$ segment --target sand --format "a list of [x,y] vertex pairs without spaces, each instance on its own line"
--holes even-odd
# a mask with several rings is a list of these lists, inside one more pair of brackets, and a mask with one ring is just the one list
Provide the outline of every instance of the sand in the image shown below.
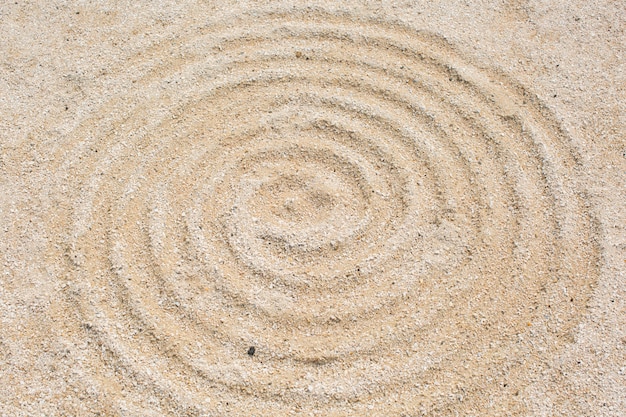
[[270,416],[567,415],[620,416],[626,414],[626,179],[625,6],[619,2],[459,2],[415,4],[411,2],[110,2],[17,2],[0,5],[0,345],[0,416]]

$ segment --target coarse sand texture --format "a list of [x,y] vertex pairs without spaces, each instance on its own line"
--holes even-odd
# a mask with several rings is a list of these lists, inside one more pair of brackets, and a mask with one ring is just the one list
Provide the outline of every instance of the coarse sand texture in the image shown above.
[[[585,386],[574,371],[554,371],[575,356],[602,282],[624,284],[624,264],[612,269],[605,248],[610,237],[587,173],[588,151],[537,89],[517,80],[499,66],[478,63],[440,31],[360,9],[254,7],[211,18],[207,2],[155,39],[131,42],[124,56],[102,57],[116,63],[100,71],[106,82],[99,94],[90,95],[80,85],[89,82],[68,71],[73,100],[61,113],[33,113],[28,118],[36,127],[24,140],[9,139],[18,122],[9,122],[1,133],[1,178],[5,271],[0,279],[0,377],[14,387],[0,388],[0,416],[284,416],[620,415],[625,409],[615,393],[626,393],[623,368],[614,367],[604,407],[571,397],[576,388],[592,398],[606,380]],[[626,339],[613,339],[607,363],[620,363]],[[615,159],[625,185],[626,147],[616,142]],[[601,299],[617,308],[624,305],[619,292]],[[28,253],[31,244],[30,262],[15,263],[12,253]],[[612,206],[617,219],[625,217],[624,203]],[[20,210],[40,210],[16,222]],[[622,313],[605,311],[623,325]],[[8,74],[10,59],[0,58]]]

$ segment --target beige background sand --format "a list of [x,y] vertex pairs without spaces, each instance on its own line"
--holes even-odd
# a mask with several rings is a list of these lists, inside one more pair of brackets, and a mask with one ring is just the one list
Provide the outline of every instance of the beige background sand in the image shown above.
[[[0,4],[0,411],[0,416],[121,415],[560,415],[619,416],[626,414],[626,33],[626,3],[616,1],[297,2],[105,2],[19,1]],[[577,262],[564,266],[529,235],[518,244],[539,256],[529,263],[527,294],[484,287],[480,278],[468,284],[471,291],[427,286],[433,298],[417,291],[421,305],[400,301],[391,307],[389,325],[348,304],[329,316],[306,316],[333,294],[332,273],[324,270],[337,243],[318,251],[326,262],[311,261],[313,285],[279,275],[287,268],[301,268],[300,260],[270,264],[283,256],[254,247],[262,225],[284,215],[303,234],[285,237],[313,247],[330,234],[340,242],[354,227],[331,216],[361,217],[357,179],[352,184],[350,167],[367,165],[351,153],[337,176],[318,177],[318,168],[333,165],[322,156],[341,153],[334,147],[311,159],[295,151],[287,160],[256,171],[243,183],[228,183],[230,175],[240,176],[240,161],[263,167],[260,155],[248,160],[233,147],[214,165],[187,162],[204,155],[193,139],[199,137],[210,146],[220,138],[266,122],[306,136],[307,129],[290,130],[290,123],[308,123],[288,113],[310,105],[295,100],[285,115],[257,116],[283,94],[279,86],[256,90],[235,83],[223,94],[198,92],[221,64],[242,50],[263,73],[262,54],[284,53],[295,60],[284,71],[309,71],[306,77],[316,81],[326,69],[314,53],[325,46],[315,37],[272,43],[272,35],[251,41],[236,34],[248,24],[266,31],[289,24],[294,32],[309,12],[338,26],[370,36],[389,36],[411,49],[418,32],[435,34],[420,51],[430,58],[450,53],[454,69],[475,68],[490,79],[484,95],[496,91],[493,121],[509,112],[550,120],[541,126],[561,126],[555,141],[573,149],[573,160],[546,158],[545,167],[564,165],[548,183],[566,191],[555,203],[520,201],[530,226],[540,228],[529,213],[538,209],[537,218],[579,201],[558,250]],[[225,304],[223,316],[195,317],[209,327],[189,328],[162,321],[144,335],[149,320],[123,316],[126,290],[139,299],[146,311],[173,311],[174,317],[214,308],[212,296],[190,296],[194,277],[204,276],[196,252],[226,244],[202,240],[203,210],[227,213],[237,195],[256,195],[224,222],[238,235],[227,244],[249,264],[275,275],[300,303],[277,298],[259,281],[250,281],[260,313],[235,316],[246,308]],[[476,266],[508,278],[513,261],[498,251],[472,228],[463,235],[464,202],[448,203],[449,217],[423,218],[427,250],[441,250],[444,258],[427,260],[444,277],[447,270],[461,276],[462,242],[485,255]],[[447,302],[443,312],[476,314],[494,325],[468,344],[438,351],[436,346],[474,329],[469,318],[449,326],[418,310],[436,300]],[[153,263],[174,274],[188,276],[185,286],[165,277],[180,296],[158,298],[159,279],[119,285],[117,278],[132,280]],[[548,315],[519,312],[537,302],[541,309],[554,308],[537,294],[547,286],[556,299],[573,290],[572,305],[556,303],[554,332],[550,335]],[[387,235],[395,210],[384,196],[362,204],[380,204],[370,234]],[[501,303],[515,329],[528,325],[521,346],[506,342],[503,320],[489,310]],[[248,294],[241,265],[226,259],[224,286]],[[372,61],[395,66],[387,47],[366,48],[357,42],[345,55],[371,53]],[[406,319],[402,310],[425,322],[420,342],[399,337]],[[381,291],[372,272],[363,271],[368,288],[357,301],[373,305]],[[193,179],[224,171],[227,181],[213,190],[200,187]],[[504,302],[478,300],[466,311],[452,304],[489,292],[504,296]],[[581,275],[562,288],[550,284],[551,268],[574,278],[579,264]],[[281,345],[272,329],[272,313],[279,328],[293,326],[293,337]],[[307,225],[327,209],[330,228],[313,233]],[[419,346],[434,350],[433,360],[422,374],[411,370],[426,353]],[[531,104],[497,96],[497,91],[518,94],[512,85],[521,85]],[[149,261],[134,225],[148,234],[156,261]],[[376,104],[380,96],[356,89],[354,101]],[[292,170],[304,161],[302,171],[288,181],[272,173]],[[484,348],[488,355],[474,362],[458,359]],[[452,83],[433,105],[455,99]],[[503,376],[488,365],[507,363],[517,363]],[[399,280],[420,273],[418,264],[399,272]],[[464,179],[444,190],[463,197]],[[223,35],[236,38],[218,47],[206,41]],[[290,94],[309,88],[294,81],[283,87]],[[345,255],[347,264],[363,256],[358,247]],[[546,343],[533,351],[534,328]],[[201,368],[199,357],[214,365],[201,373],[186,372]],[[396,269],[380,267],[384,285]],[[131,135],[145,125],[148,137],[137,139]],[[216,72],[236,77],[238,66]],[[258,347],[253,359],[244,353],[250,344]],[[163,374],[162,380],[143,373],[147,368]],[[207,261],[208,266],[220,270],[221,258]],[[186,352],[187,343],[210,353]],[[413,204],[427,213],[426,197]],[[483,338],[504,341],[501,347],[490,345]],[[393,119],[408,126],[412,121],[399,115]],[[336,343],[335,357],[323,349]],[[255,188],[255,181],[269,183],[268,188]],[[368,363],[350,358],[350,349]],[[426,170],[424,196],[430,191]],[[444,106],[435,117],[448,117]],[[531,154],[528,181],[533,182]],[[213,192],[224,202],[212,203]],[[494,224],[508,218],[498,213]],[[308,290],[321,298],[308,300]],[[280,311],[282,301],[292,315]],[[380,22],[382,29],[362,22]],[[341,72],[336,93],[342,93]],[[495,226],[495,236],[507,236]],[[208,66],[199,70],[191,61]]]

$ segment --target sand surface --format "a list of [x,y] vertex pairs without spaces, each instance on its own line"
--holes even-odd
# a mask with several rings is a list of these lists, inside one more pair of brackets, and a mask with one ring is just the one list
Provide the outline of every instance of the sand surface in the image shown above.
[[626,416],[626,4],[620,1],[539,1],[362,2],[62,1],[2,2],[0,15],[0,416],[471,416]]

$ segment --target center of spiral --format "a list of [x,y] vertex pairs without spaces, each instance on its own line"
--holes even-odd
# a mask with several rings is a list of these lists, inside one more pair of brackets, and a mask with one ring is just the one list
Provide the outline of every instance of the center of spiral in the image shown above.
[[250,209],[254,217],[271,224],[277,225],[282,224],[292,228],[310,227],[330,221],[334,217],[339,217],[337,211],[343,212],[343,217],[356,215],[352,211],[357,208],[344,204],[346,198],[340,198],[340,190],[346,186],[337,178],[330,178],[321,174],[313,175],[309,172],[296,174],[279,174],[267,182],[262,183],[259,187],[254,198],[249,201]]
[[250,158],[246,164],[247,168],[236,184],[239,192],[235,202],[233,225],[249,239],[266,242],[269,247],[294,252],[316,250],[352,237],[366,219],[369,203],[363,188],[364,180],[350,162],[338,157],[335,152],[321,151],[315,148],[297,149],[287,147],[273,153],[262,152]]

